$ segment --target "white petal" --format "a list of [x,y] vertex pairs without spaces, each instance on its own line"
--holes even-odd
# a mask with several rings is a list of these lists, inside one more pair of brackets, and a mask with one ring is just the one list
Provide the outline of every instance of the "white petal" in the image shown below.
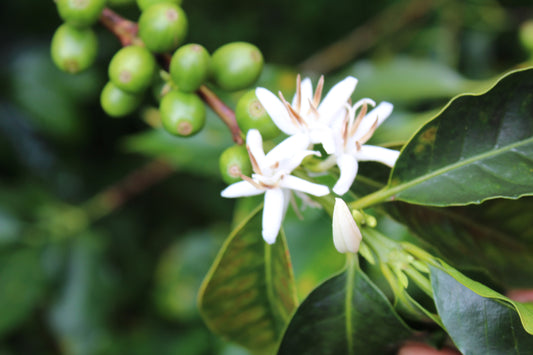
[[285,197],[282,189],[270,189],[265,192],[262,226],[262,235],[265,241],[269,244],[273,244],[275,241],[281,227],[285,206]]
[[220,193],[222,197],[230,198],[250,196],[258,195],[264,192],[265,190],[257,188],[253,185],[246,181],[241,181],[230,185]]
[[368,132],[377,119],[378,123],[378,126],[382,124],[385,120],[391,113],[393,109],[393,105],[387,102],[382,102],[375,108],[368,113],[363,119],[355,135],[354,136],[356,140],[357,140]]
[[358,251],[362,236],[360,231],[356,224],[346,203],[341,198],[336,198],[334,208],[332,225],[334,245],[339,252],[344,253],[350,252],[355,253]]
[[363,145],[356,155],[356,159],[360,161],[376,161],[384,164],[390,167],[393,167],[400,153],[399,151],[393,150],[386,148],[377,146],[369,145]]
[[304,158],[310,155],[320,156],[320,152],[316,151],[306,150],[302,150],[304,151],[295,152],[293,156],[289,159],[281,161],[279,170],[284,172],[285,173],[290,173],[300,165]]
[[352,155],[344,154],[339,156],[337,160],[337,164],[340,170],[340,176],[338,180],[332,189],[336,194],[341,195],[345,194],[350,188],[354,181],[357,174],[358,168],[358,164],[356,159]]
[[[301,83],[301,94],[302,100],[300,109],[299,113],[300,113],[304,116],[305,116],[309,109],[309,101],[313,101],[313,92],[312,83],[310,78],[305,78]],[[292,106],[295,107],[295,105]]]
[[289,135],[294,134],[298,132],[298,128],[293,124],[288,112],[286,108],[279,98],[277,97],[271,92],[264,88],[258,87],[255,92],[257,97],[273,121],[280,130]]
[[324,126],[318,127],[312,130],[309,135],[312,143],[320,143],[323,147],[327,154],[330,155],[334,153],[336,148],[333,134],[333,130],[330,127]]
[[338,112],[345,105],[355,89],[357,83],[357,79],[353,77],[349,76],[342,81],[336,84],[328,93],[324,99],[319,106],[318,110],[324,123],[328,123]]
[[[300,133],[288,137],[267,153],[266,158],[266,165],[271,166],[279,162],[290,159],[297,153],[306,150],[310,144],[309,138],[307,134]],[[291,171],[302,162],[300,160],[295,167],[292,168]],[[302,160],[305,156],[301,158]]]
[[246,139],[246,144],[251,154],[254,158],[258,164],[260,168],[265,164],[265,156],[263,148],[263,144],[262,137],[260,133],[257,129],[250,129],[247,134]]
[[280,185],[281,187],[294,190],[304,192],[316,196],[323,196],[329,194],[329,189],[327,186],[314,183],[308,181],[291,175],[287,175],[281,180]]

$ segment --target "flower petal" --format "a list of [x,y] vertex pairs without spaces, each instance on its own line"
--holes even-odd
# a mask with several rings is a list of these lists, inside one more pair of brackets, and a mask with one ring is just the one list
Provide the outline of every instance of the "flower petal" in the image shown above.
[[330,155],[334,153],[336,148],[334,136],[333,131],[330,127],[326,126],[319,125],[310,131],[309,135],[311,143],[320,143],[323,147],[327,154]]
[[294,190],[304,192],[316,196],[324,196],[329,194],[329,189],[327,186],[314,183],[308,181],[291,175],[287,175],[281,180],[280,185],[281,187]]
[[275,189],[270,189],[265,192],[262,225],[262,235],[265,241],[269,244],[273,244],[275,241],[281,227],[285,206],[285,196],[282,189],[277,188]]
[[332,225],[334,245],[339,252],[344,253],[350,252],[355,253],[358,251],[362,236],[360,231],[356,224],[346,203],[341,198],[336,198],[334,208]]
[[[311,78],[305,78],[301,83],[300,87],[301,93],[301,104],[300,108],[299,113],[305,115],[309,108],[309,100],[313,100],[313,94],[312,83],[310,79]],[[296,101],[297,97],[295,93],[292,101],[291,106],[296,109],[297,105]]]
[[356,159],[360,161],[376,161],[384,164],[390,167],[393,167],[400,153],[399,151],[393,150],[386,148],[377,146],[369,145],[363,145],[360,150],[356,154]]
[[377,107],[372,110],[363,118],[359,127],[357,131],[353,137],[357,140],[368,132],[376,121],[378,121],[377,126],[381,125],[389,116],[393,109],[393,105],[387,102],[381,102]]
[[246,139],[246,144],[247,148],[261,169],[262,169],[265,164],[265,156],[263,148],[263,144],[262,137],[260,133],[257,129],[250,129],[247,134]]
[[259,195],[265,191],[256,187],[250,183],[246,181],[240,181],[230,185],[225,189],[221,192],[221,196],[226,198],[230,198],[250,196]]
[[255,92],[257,97],[273,121],[280,130],[289,135],[294,134],[298,132],[298,128],[293,123],[286,108],[282,102],[271,92],[264,88],[258,87]]
[[351,96],[357,84],[357,79],[353,77],[349,76],[342,81],[338,83],[331,89],[318,107],[318,111],[321,117],[322,123],[328,124],[332,120],[339,110],[343,108],[346,103]]
[[[303,133],[299,133],[288,137],[267,153],[265,165],[271,166],[279,162],[290,160],[296,153],[301,152],[306,150],[310,144],[309,136]],[[291,171],[301,163],[301,159],[297,164],[289,170]],[[301,158],[303,161],[303,158],[310,154],[308,154]]]
[[354,181],[357,174],[358,169],[358,165],[357,161],[355,157],[349,154],[343,154],[337,158],[337,164],[340,170],[340,176],[338,180],[334,186],[332,190],[338,195],[342,195],[346,193],[350,188]]

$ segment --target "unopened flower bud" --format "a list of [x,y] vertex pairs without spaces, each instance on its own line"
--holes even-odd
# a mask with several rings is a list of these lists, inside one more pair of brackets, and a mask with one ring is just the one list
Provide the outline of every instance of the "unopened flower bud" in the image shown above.
[[341,253],[357,253],[362,239],[361,233],[346,203],[340,198],[336,198],[334,206],[332,228],[333,226],[333,239],[336,249]]

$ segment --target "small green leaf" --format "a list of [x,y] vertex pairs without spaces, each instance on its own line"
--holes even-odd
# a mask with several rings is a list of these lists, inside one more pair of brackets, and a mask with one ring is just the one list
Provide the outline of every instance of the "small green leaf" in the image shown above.
[[358,267],[350,266],[346,271],[327,280],[312,292],[301,304],[294,315],[283,337],[278,354],[346,354],[369,355],[393,353],[398,344],[410,336],[411,331],[395,312],[386,297]]
[[533,194],[533,180],[531,176],[533,169],[533,68],[514,72],[506,76],[486,93],[478,96],[466,95],[455,98],[436,118],[426,124],[410,141],[404,148],[391,174],[389,185],[385,192],[386,196],[413,203],[440,206],[479,203],[485,200],[499,197],[514,198]]
[[269,245],[261,238],[261,207],[257,207],[234,231],[227,239],[202,285],[199,296],[199,307],[206,323],[212,331],[230,340],[240,344],[258,353],[270,353],[277,345],[282,332],[291,314],[297,303],[293,276],[284,234],[280,233],[275,244]]
[[445,265],[441,267],[431,267],[431,275],[434,297],[438,312],[447,331],[462,354],[533,354],[533,306],[512,301],[500,294],[479,283],[468,278],[449,266]]

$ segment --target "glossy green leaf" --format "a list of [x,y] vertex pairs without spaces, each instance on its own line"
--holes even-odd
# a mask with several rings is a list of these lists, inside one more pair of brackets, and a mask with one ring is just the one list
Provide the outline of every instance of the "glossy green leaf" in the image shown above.
[[441,256],[458,268],[472,271],[484,269],[492,278],[503,286],[512,287],[533,287],[533,229],[530,224],[533,219],[533,197],[524,197],[518,200],[498,199],[487,201],[480,205],[474,205],[458,207],[432,207],[412,205],[399,202],[386,205],[388,211],[397,219],[408,226],[412,232],[437,249]]
[[410,336],[411,331],[395,312],[388,300],[383,294],[358,267],[351,266],[346,271],[327,280],[312,292],[301,304],[294,315],[285,333],[279,349],[278,355],[289,354],[345,354],[370,355],[394,353],[398,344]]
[[276,346],[290,315],[297,304],[293,276],[284,234],[280,233],[275,244],[269,245],[261,238],[261,207],[257,207],[234,231],[228,238],[219,253],[200,290],[199,303],[201,313],[209,328],[214,332],[230,340],[240,344],[258,353],[271,353]]
[[466,277],[447,265],[441,268],[431,267],[431,275],[434,297],[438,312],[447,331],[459,350],[464,354],[533,354],[533,305],[514,302],[485,286]]
[[485,200],[498,197],[513,198],[533,194],[533,124],[533,68],[514,72],[506,76],[486,93],[478,96],[466,95],[455,98],[436,118],[426,124],[410,141],[404,148],[391,174],[390,183],[385,192],[386,196],[413,203],[440,206],[479,203]]
[[43,294],[46,285],[44,272],[42,267],[40,250],[36,249],[13,249],[3,251],[0,255],[0,308],[2,311],[0,318],[0,337],[5,333],[22,323],[30,314]]

